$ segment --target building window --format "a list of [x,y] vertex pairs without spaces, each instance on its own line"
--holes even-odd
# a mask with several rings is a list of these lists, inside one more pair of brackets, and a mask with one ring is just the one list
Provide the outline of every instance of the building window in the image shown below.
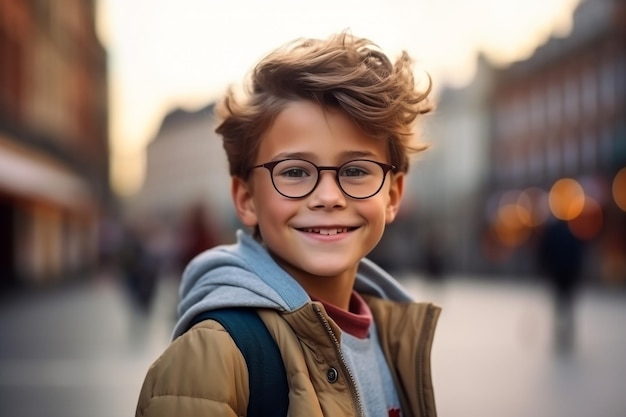
[[561,123],[561,92],[558,84],[555,83],[549,88],[548,93],[548,103],[547,114],[550,125],[554,127],[558,127]]
[[583,111],[586,118],[593,117],[595,116],[597,108],[597,89],[595,75],[596,75],[593,69],[589,69],[584,75],[581,81],[582,83],[582,101]]
[[541,91],[536,91],[530,95],[531,97],[529,102],[530,106],[530,123],[534,131],[539,131],[543,130],[544,124],[545,107],[544,98]]
[[536,179],[540,178],[543,170],[544,160],[545,155],[541,148],[541,142],[532,139],[529,143],[529,150],[528,167],[529,173],[532,179]]
[[623,74],[626,74],[626,56],[622,54],[620,59],[616,60],[615,65],[616,69],[615,74],[621,74],[622,76],[617,77],[616,81],[617,101],[623,105],[626,94],[626,77],[623,76]]
[[514,180],[523,180],[525,174],[526,162],[525,160],[527,156],[524,154],[523,150],[520,145],[520,143],[516,143],[516,146],[511,148],[511,178]]
[[500,107],[496,109],[495,114],[495,124],[496,140],[504,140],[510,132],[510,126],[508,126],[508,106],[506,102],[503,102]]
[[616,79],[616,73],[617,67],[611,59],[604,62],[602,67],[602,71],[600,91],[602,107],[606,110],[610,110],[614,108],[616,100],[615,98],[617,86]]
[[566,136],[563,148],[563,165],[564,169],[567,174],[571,174],[578,173],[578,144],[576,138],[571,136]]
[[607,165],[611,163],[613,156],[614,149],[613,146],[613,138],[611,126],[605,125],[600,134],[600,143],[601,161],[602,165]]
[[3,62],[0,65],[0,110],[7,112],[9,119],[20,120],[23,100],[22,79],[24,70],[22,61],[23,55],[23,49],[22,45],[4,32],[0,32],[0,60]]
[[521,136],[525,136],[529,133],[528,129],[527,120],[528,114],[527,109],[523,101],[518,98],[510,105],[509,117],[511,125],[513,125],[513,136],[517,137]]
[[548,146],[547,157],[547,170],[550,177],[555,178],[560,175],[561,167],[561,152],[559,148],[558,143],[551,139],[551,142]]
[[585,170],[591,170],[595,169],[596,162],[597,156],[597,141],[595,135],[589,132],[582,135],[580,145],[581,149],[582,165]]
[[567,121],[576,121],[578,117],[579,113],[579,87],[577,83],[573,77],[569,77],[565,80],[563,92],[564,108],[564,113]]

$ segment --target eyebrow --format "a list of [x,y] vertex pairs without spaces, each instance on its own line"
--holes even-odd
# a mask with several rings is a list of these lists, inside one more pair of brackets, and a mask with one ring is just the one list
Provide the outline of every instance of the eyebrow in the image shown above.
[[[273,157],[272,160],[291,159],[301,159],[310,160],[315,159],[316,154],[308,152],[281,152]],[[371,158],[375,156],[375,154],[371,152],[365,151],[345,151],[340,154],[340,160],[354,159],[365,158]]]

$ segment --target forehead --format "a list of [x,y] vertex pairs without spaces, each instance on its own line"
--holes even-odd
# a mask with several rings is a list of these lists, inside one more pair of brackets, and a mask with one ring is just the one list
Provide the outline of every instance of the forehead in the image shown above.
[[323,107],[315,103],[307,101],[296,101],[288,104],[278,115],[270,126],[261,137],[257,161],[259,163],[295,154],[307,155],[313,162],[337,163],[346,155],[362,154],[363,156],[382,161],[386,161],[386,142],[370,137],[366,134],[353,122],[340,111]]

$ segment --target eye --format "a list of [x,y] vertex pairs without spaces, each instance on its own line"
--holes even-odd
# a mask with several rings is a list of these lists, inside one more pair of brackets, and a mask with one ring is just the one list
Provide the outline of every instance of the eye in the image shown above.
[[283,177],[294,178],[299,178],[311,176],[310,175],[305,169],[297,167],[291,167],[293,168],[288,168],[283,170],[278,174]]
[[370,174],[370,170],[363,166],[358,164],[352,164],[345,166],[341,169],[340,174],[341,176],[350,177],[359,177],[366,176]]
[[275,177],[279,177],[283,179],[304,179],[312,176],[315,170],[315,167],[307,161],[299,160],[283,160],[275,167],[274,172]]

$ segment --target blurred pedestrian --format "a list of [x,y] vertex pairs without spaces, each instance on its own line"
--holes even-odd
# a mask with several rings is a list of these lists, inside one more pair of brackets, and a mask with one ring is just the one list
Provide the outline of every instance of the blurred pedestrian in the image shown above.
[[584,243],[572,233],[566,221],[555,219],[547,224],[544,229],[539,241],[538,252],[539,263],[550,287],[554,303],[554,331],[556,348],[562,351],[569,351],[573,346],[575,334],[574,300],[580,284],[584,249]]
[[394,63],[368,40],[343,33],[324,40],[299,40],[268,55],[251,74],[251,87],[244,96],[230,92],[218,108],[220,123],[216,131],[222,136],[230,167],[233,203],[240,220],[250,231],[237,231],[237,244],[210,249],[195,258],[186,268],[181,283],[180,317],[174,331],[175,340],[149,370],[138,400],[137,416],[249,416],[259,409],[248,409],[253,384],[252,371],[265,360],[246,363],[225,327],[212,319],[193,324],[200,314],[221,309],[250,309],[259,315],[281,353],[288,381],[288,395],[279,396],[278,389],[265,397],[272,408],[289,401],[283,416],[436,416],[430,368],[430,352],[440,308],[430,303],[418,303],[387,273],[365,258],[380,240],[387,224],[394,220],[401,204],[410,152],[420,150],[410,143],[416,118],[429,111],[430,82],[424,92],[416,89],[411,59],[405,51]]
[[440,235],[435,232],[431,232],[428,236],[424,250],[424,263],[427,279],[438,283],[442,281],[444,274],[444,251]]
[[183,266],[188,264],[193,258],[202,252],[217,245],[218,241],[217,233],[212,223],[212,219],[208,217],[208,212],[203,203],[198,203],[190,207],[189,211],[183,222],[182,226],[180,242],[180,261]]
[[98,234],[99,266],[106,274],[114,274],[118,272],[120,251],[124,243],[124,232],[119,220],[111,215],[106,215],[100,220]]
[[136,228],[128,228],[125,230],[120,259],[121,261],[121,272],[125,282],[132,303],[140,311],[144,313],[149,312],[154,298],[158,276],[160,263],[160,259],[151,251],[145,240],[146,236],[140,234]]

